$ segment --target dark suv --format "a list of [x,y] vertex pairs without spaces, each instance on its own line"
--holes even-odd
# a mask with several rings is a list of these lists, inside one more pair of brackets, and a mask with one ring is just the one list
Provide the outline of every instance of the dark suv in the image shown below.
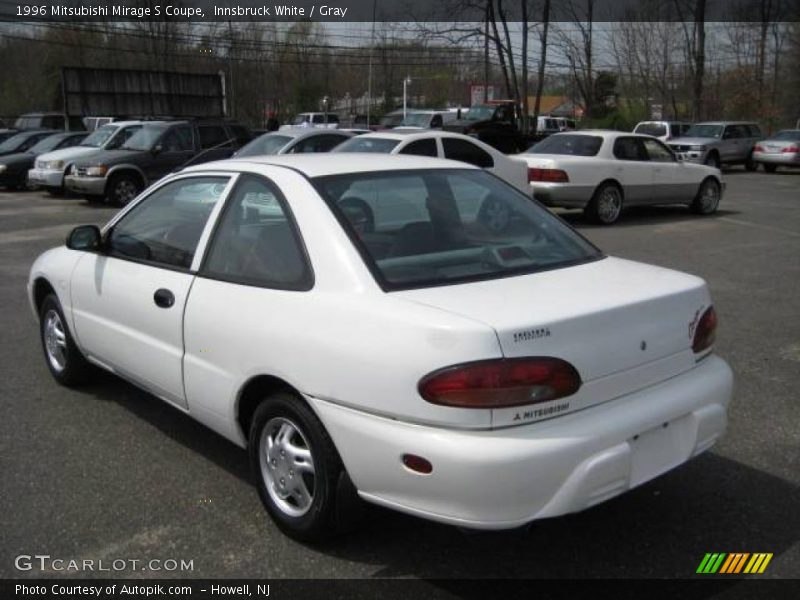
[[192,164],[227,158],[237,149],[252,139],[251,131],[242,125],[220,121],[149,121],[117,150],[102,150],[77,160],[64,180],[65,189],[82,194],[90,201],[99,201],[105,198],[110,204],[125,205],[153,182],[191,162]]

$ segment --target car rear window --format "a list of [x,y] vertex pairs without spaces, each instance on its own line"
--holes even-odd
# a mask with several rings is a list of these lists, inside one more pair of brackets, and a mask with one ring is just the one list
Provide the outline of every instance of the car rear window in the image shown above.
[[603,138],[597,136],[573,134],[567,135],[560,135],[556,134],[545,139],[530,147],[526,152],[530,154],[551,154],[585,156],[596,156],[602,144]]
[[661,123],[639,123],[634,130],[634,133],[648,135],[658,137],[667,135],[667,128],[665,124]]
[[383,172],[357,173],[316,178],[314,182],[324,199],[348,233],[379,283],[386,290],[417,288],[496,278],[562,267],[600,258],[602,254],[567,225],[511,186],[482,170],[438,169]]
[[349,140],[336,147],[333,152],[356,152],[379,153],[390,153],[401,141],[387,138],[369,137],[357,137]]
[[789,141],[800,141],[800,130],[783,130],[771,137],[770,139],[774,140]]

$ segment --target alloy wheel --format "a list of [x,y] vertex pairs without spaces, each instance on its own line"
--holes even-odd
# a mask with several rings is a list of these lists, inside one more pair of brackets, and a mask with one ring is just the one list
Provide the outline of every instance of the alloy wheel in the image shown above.
[[315,482],[315,471],[313,458],[308,440],[298,425],[284,417],[276,417],[269,420],[262,431],[259,446],[259,461],[267,492],[277,508],[287,515],[293,517],[300,517],[308,512],[314,500]]

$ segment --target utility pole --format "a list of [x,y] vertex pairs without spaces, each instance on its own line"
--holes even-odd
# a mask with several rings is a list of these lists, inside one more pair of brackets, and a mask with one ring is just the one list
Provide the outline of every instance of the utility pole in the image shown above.
[[366,116],[367,118],[367,128],[370,129],[371,104],[372,96],[372,82],[373,60],[375,28],[376,6],[377,0],[373,0],[373,14],[371,36],[370,51],[369,56],[368,79],[367,110]]
[[230,99],[231,117],[235,117],[234,90],[232,62],[233,42],[233,34],[232,21],[228,20],[230,40],[228,54],[228,63],[230,86]]
[[405,122],[406,118],[407,108],[407,87],[411,82],[411,78],[407,75],[403,82],[403,121]]

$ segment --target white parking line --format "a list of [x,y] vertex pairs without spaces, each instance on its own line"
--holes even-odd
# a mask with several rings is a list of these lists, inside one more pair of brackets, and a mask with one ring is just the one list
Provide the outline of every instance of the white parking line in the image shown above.
[[718,217],[719,220],[735,224],[777,232],[791,236],[800,238],[800,232],[793,231],[769,225],[760,224],[727,217]]

